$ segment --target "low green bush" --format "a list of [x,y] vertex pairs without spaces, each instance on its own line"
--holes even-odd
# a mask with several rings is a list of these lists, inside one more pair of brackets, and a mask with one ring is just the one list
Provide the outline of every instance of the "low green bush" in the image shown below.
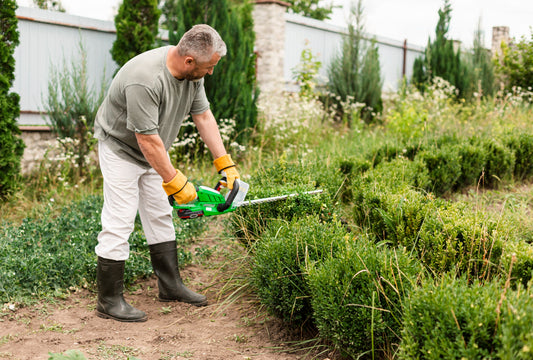
[[484,179],[484,184],[491,187],[496,187],[502,183],[502,182],[511,180],[513,175],[516,160],[514,152],[508,148],[499,141],[495,139],[484,138],[481,143],[485,150],[486,155],[486,159]]
[[484,213],[471,211],[461,203],[447,202],[436,208],[425,218],[416,241],[416,250],[421,261],[428,269],[436,274],[442,274],[449,271],[453,271],[457,274],[469,274],[474,277],[482,278],[494,276],[498,274],[497,266],[503,251],[503,240],[500,236],[501,229],[497,221],[490,219]]
[[439,196],[449,193],[456,185],[461,175],[461,158],[456,146],[445,146],[441,148],[430,148],[419,153],[416,157],[424,163],[428,172],[428,176],[430,180],[426,186],[425,190],[432,192]]
[[[486,214],[469,209],[463,204],[449,202],[413,189],[411,184],[417,181],[416,163],[405,160],[396,160],[386,164],[382,164],[359,179],[355,193],[353,211],[355,222],[372,233],[379,241],[385,241],[392,246],[405,248],[417,256],[431,273],[440,274],[450,271],[472,274],[472,276],[489,277],[500,273],[502,269],[498,269],[503,249],[504,236],[508,233],[505,228],[506,224],[492,220]],[[416,174],[407,180],[405,174]]]
[[469,142],[465,142],[457,145],[458,154],[461,160],[461,174],[455,186],[455,190],[477,185],[483,172],[486,161],[486,154],[483,147],[479,145],[474,145]]
[[354,207],[354,211],[356,222],[371,231],[378,239],[389,242],[394,246],[402,245],[410,248],[416,245],[420,229],[428,213],[435,207],[433,198],[407,187],[403,190],[397,192],[384,190],[378,191],[370,191],[363,196],[358,204]]
[[510,239],[504,243],[504,248],[500,264],[501,271],[504,273],[511,271],[511,280],[514,285],[518,283],[525,286],[530,282],[533,277],[533,245],[524,241],[520,241],[519,239]]
[[59,295],[67,291],[70,286],[82,286],[92,282],[95,276],[96,266],[96,257],[94,250],[98,233],[101,228],[99,215],[101,210],[102,201],[101,197],[90,197],[85,200],[64,208],[58,217],[49,219],[45,215],[42,219],[25,218],[20,226],[3,226],[0,238],[0,251],[3,262],[0,277],[0,302],[15,301],[53,295]]
[[338,222],[323,223],[317,215],[297,218],[290,222],[280,221],[271,223],[269,227],[255,244],[255,254],[252,274],[253,280],[262,303],[266,305],[271,311],[287,322],[299,325],[305,323],[311,318],[312,312],[310,303],[312,295],[307,284],[307,268],[315,262],[319,263],[336,256],[344,250],[346,243],[350,237],[344,227]]
[[422,266],[405,252],[378,246],[368,239],[360,238],[349,243],[346,251],[336,258],[331,258],[323,263],[317,263],[311,267],[309,278],[314,319],[319,330],[320,337],[333,343],[340,352],[354,359],[363,358],[386,358],[385,354],[393,354],[399,342],[403,313],[403,299],[413,289],[422,273]]
[[497,309],[501,294],[500,288],[497,282],[492,282],[481,284],[477,282],[471,284],[465,278],[457,279],[443,277],[438,284],[429,280],[410,294],[404,301],[405,305],[403,327],[399,355],[399,359],[490,359],[495,358],[495,352],[499,346],[500,340],[497,335]]
[[[19,225],[3,224],[0,230],[0,257],[2,261],[2,267],[0,271],[0,303],[11,302],[31,302],[40,298],[65,294],[71,287],[94,286],[96,271],[96,256],[94,250],[101,227],[100,217],[103,200],[101,196],[90,196],[80,201],[75,202],[63,208],[60,215],[55,217],[43,214],[38,218],[27,218]],[[126,261],[125,282],[129,286],[140,277],[149,276],[152,272],[146,240],[138,220],[130,239],[130,258]],[[176,233],[178,244],[186,245],[206,227],[202,220],[193,222],[181,222],[176,224]],[[182,247],[179,253],[181,266],[193,261],[191,253]]]
[[354,188],[353,183],[355,179],[359,177],[365,172],[372,168],[372,163],[368,160],[361,157],[356,157],[344,158],[344,157],[338,160],[338,166],[340,173],[344,176],[344,180],[341,185],[341,186],[337,192],[338,194],[338,198],[344,203],[349,203],[353,200],[354,196],[353,189]]
[[533,292],[531,287],[519,287],[516,291],[508,292],[506,298],[501,307],[501,317],[500,344],[496,358],[504,360],[524,360],[533,358],[533,334],[531,330],[531,324],[533,324]]
[[[248,182],[250,187],[246,200],[250,200],[297,193],[301,195],[283,200],[251,206],[239,207],[232,217],[232,228],[235,236],[244,244],[248,245],[256,241],[272,220],[281,219],[290,221],[294,218],[307,215],[320,214],[324,220],[330,219],[337,211],[332,197],[341,188],[344,178],[339,168],[331,169],[321,163],[287,163],[283,157],[278,162],[270,167],[258,169]],[[304,195],[303,192],[312,191],[319,189],[324,191],[318,194]]]
[[356,223],[368,229],[381,240],[391,241],[395,244],[403,242],[402,237],[408,236],[404,233],[409,233],[415,236],[426,213],[424,208],[428,202],[432,202],[433,197],[423,194],[415,189],[416,186],[426,184],[428,180],[427,170],[420,161],[410,161],[406,159],[396,159],[389,162],[383,163],[354,180],[353,190],[354,196],[353,215]]
[[523,180],[533,176],[533,134],[516,131],[507,135],[504,141],[507,147],[513,151],[515,156],[514,176],[516,180]]

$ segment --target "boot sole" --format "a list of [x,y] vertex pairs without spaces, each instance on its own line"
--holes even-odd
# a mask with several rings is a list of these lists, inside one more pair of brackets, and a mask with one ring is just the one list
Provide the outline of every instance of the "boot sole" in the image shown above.
[[195,306],[200,307],[207,306],[208,304],[207,298],[206,300],[202,302],[198,302],[194,303],[195,302],[189,302],[178,299],[167,299],[159,298],[158,300],[161,302],[181,302]]
[[147,316],[137,319],[125,319],[119,318],[97,311],[96,314],[99,317],[105,319],[110,319],[122,322],[146,322],[147,320]]

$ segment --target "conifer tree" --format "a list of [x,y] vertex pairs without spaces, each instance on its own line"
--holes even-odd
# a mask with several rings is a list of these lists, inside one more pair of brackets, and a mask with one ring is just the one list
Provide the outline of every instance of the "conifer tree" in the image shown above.
[[253,29],[253,24],[251,3],[246,1],[240,5],[232,5],[226,0],[169,0],[166,4],[166,22],[168,26],[170,43],[175,45],[185,32],[194,25],[204,23],[209,25],[216,29],[227,45],[227,54],[219,61],[212,76],[205,76],[205,87],[207,96],[211,104],[211,109],[217,119],[234,119],[236,123],[236,130],[239,138],[242,139],[248,136],[249,132],[256,124],[257,112],[257,100],[258,92],[255,85],[255,61],[254,50],[255,35]]
[[111,50],[112,57],[116,63],[120,66],[124,65],[130,59],[139,54],[155,47],[156,43],[156,37],[158,33],[158,25],[161,12],[158,7],[158,0],[124,0],[120,7],[117,15],[115,18],[115,25],[117,33],[116,39]]
[[470,93],[477,93],[481,96],[492,96],[495,91],[495,79],[494,66],[491,59],[490,51],[484,48],[483,43],[483,33],[481,25],[479,21],[474,37],[473,49],[470,55],[470,67],[469,72],[471,75],[471,86]]
[[17,124],[17,119],[20,113],[19,97],[18,93],[10,92],[14,80],[15,60],[13,55],[16,47],[19,43],[19,34],[17,30],[18,22],[15,11],[17,7],[15,0],[4,0],[0,9],[0,124],[0,198],[3,198],[13,191],[17,184],[17,179],[20,172],[20,164],[24,149],[24,144],[20,136],[20,130]]
[[455,51],[453,41],[447,38],[451,16],[451,7],[449,0],[445,0],[443,6],[439,11],[439,20],[436,29],[436,39],[431,43],[428,39],[428,44],[423,59],[417,59],[413,66],[413,83],[421,89],[435,77],[443,78],[456,87],[461,95],[466,91],[469,83],[469,75],[468,70],[461,58],[461,54],[459,50]]
[[343,42],[342,52],[337,55],[332,61],[328,70],[328,88],[331,92],[340,97],[344,103],[349,97],[353,98],[355,102],[364,103],[365,107],[361,111],[361,116],[367,123],[372,120],[375,113],[381,112],[382,108],[382,102],[381,93],[383,83],[381,78],[379,56],[377,46],[374,41],[370,41],[364,38],[363,14],[362,1],[359,2],[351,8],[351,20],[348,29],[349,33]]

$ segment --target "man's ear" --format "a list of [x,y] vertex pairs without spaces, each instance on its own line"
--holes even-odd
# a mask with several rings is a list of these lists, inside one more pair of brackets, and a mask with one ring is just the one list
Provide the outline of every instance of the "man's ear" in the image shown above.
[[193,65],[195,61],[193,57],[189,56],[186,56],[185,59],[185,64],[188,65]]

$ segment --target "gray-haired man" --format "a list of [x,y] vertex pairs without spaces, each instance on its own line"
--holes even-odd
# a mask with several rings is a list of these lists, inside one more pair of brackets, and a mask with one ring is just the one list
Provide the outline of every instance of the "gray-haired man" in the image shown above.
[[96,311],[98,316],[122,321],[135,322],[147,320],[146,314],[126,303],[123,297],[124,264],[129,255],[128,239],[134,227],[134,221],[138,210],[150,251],[152,265],[158,278],[159,298],[163,301],[180,301],[199,306],[207,305],[206,297],[196,293],[184,286],[179,273],[172,213],[167,197],[172,195],[177,203],[184,204],[196,199],[196,190],[183,174],[171,164],[167,152],[177,136],[183,119],[190,114],[203,140],[212,154],[217,171],[227,176],[229,189],[239,176],[231,157],[226,152],[214,117],[205,94],[203,76],[212,73],[219,60],[226,54],[226,45],[216,31],[208,25],[197,25],[184,34],[177,46],[168,46],[148,51],[135,57],[123,66],[112,81],[108,94],[99,109],[95,122],[95,136],[99,141],[100,165],[104,180],[104,203],[102,213],[102,227],[95,250],[98,256],[97,273],[98,299]]

